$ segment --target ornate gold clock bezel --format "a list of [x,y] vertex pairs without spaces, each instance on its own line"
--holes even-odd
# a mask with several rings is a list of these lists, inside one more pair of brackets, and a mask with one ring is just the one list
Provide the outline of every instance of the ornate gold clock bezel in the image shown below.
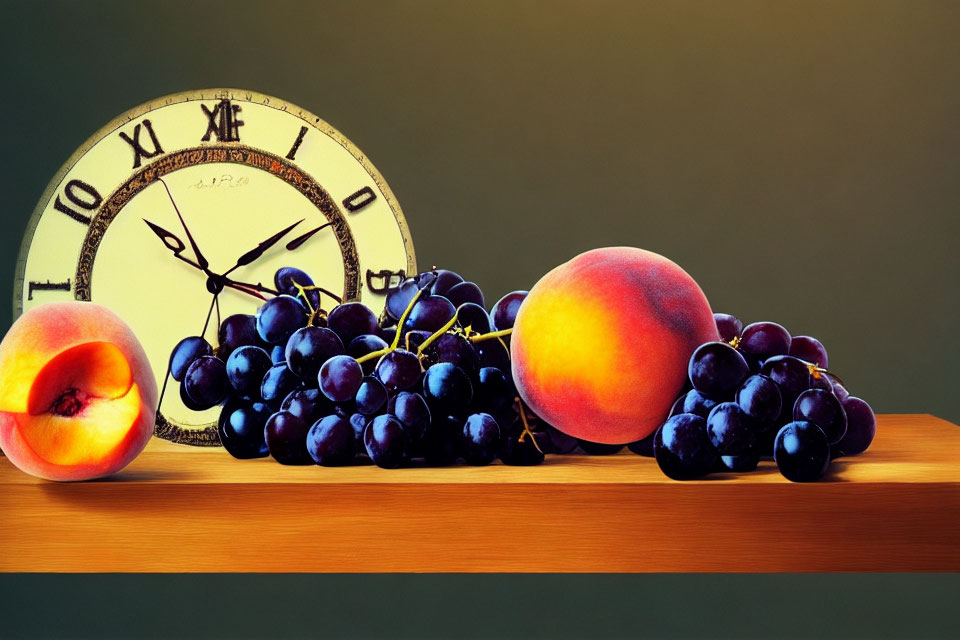
[[[76,272],[75,300],[90,300],[90,274],[99,242],[109,225],[132,195],[138,179],[142,182],[152,172],[164,175],[180,168],[206,162],[231,162],[262,169],[287,182],[307,198],[332,222],[344,263],[344,293],[347,299],[359,297],[365,283],[357,269],[358,261],[355,244],[348,223],[321,184],[297,165],[268,151],[242,144],[219,143],[173,151],[131,172],[130,177],[105,198],[94,215],[82,246]],[[404,245],[407,274],[417,273],[415,253],[408,225],[395,196],[380,173],[363,153],[339,131],[316,115],[288,102],[261,93],[233,88],[213,88],[171,94],[137,105],[118,116],[89,136],[59,169],[45,188],[28,221],[17,259],[13,296],[13,320],[22,314],[27,259],[40,219],[64,178],[95,145],[124,126],[156,109],[179,103],[230,99],[251,102],[296,116],[308,126],[317,129],[350,153],[368,174],[384,197],[398,226]],[[176,442],[201,446],[220,446],[215,424],[199,429],[186,430],[170,423],[158,412],[155,435]],[[182,160],[183,164],[175,165],[174,158]]]

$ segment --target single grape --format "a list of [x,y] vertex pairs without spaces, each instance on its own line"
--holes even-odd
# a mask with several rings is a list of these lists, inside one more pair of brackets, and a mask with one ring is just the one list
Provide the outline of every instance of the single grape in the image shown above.
[[391,415],[385,414],[373,418],[364,430],[363,439],[367,454],[376,465],[385,468],[397,468],[405,462],[407,439],[403,426],[399,420]]
[[243,399],[230,396],[227,399],[223,404],[217,420],[218,433],[222,428],[232,412],[242,407],[249,407],[251,403]]
[[359,302],[348,302],[336,306],[327,316],[327,328],[335,332],[339,337],[344,345],[348,345],[355,338],[361,335],[374,334],[378,328],[377,317],[370,308]]
[[793,482],[802,482],[815,481],[824,475],[830,463],[830,447],[822,430],[812,422],[804,421],[794,421],[783,426],[777,434],[774,445],[774,458],[782,475]]
[[470,342],[462,336],[451,333],[446,333],[437,338],[426,351],[429,362],[434,364],[444,362],[451,363],[459,367],[472,378],[477,374],[480,368],[479,356]]
[[842,403],[850,396],[849,392],[841,381],[836,376],[828,374],[824,375],[829,378],[833,392]]
[[213,349],[209,343],[202,337],[194,336],[182,339],[173,349],[170,358],[169,364],[171,377],[178,382],[182,382],[187,371],[191,364],[199,358],[203,356],[213,356]]
[[438,274],[437,270],[422,272],[412,277],[412,279],[420,289],[424,290],[426,293],[430,293],[429,289],[437,278]]
[[230,356],[235,349],[244,346],[265,346],[256,328],[256,319],[253,315],[241,314],[233,314],[222,321],[218,330],[218,355],[225,360]]
[[579,440],[566,434],[552,426],[543,424],[542,431],[546,436],[549,441],[549,447],[552,453],[564,455],[574,452],[579,445]]
[[827,439],[829,445],[833,445],[840,441],[847,429],[847,418],[841,403],[832,392],[816,389],[809,389],[799,395],[793,407],[793,421],[809,421],[820,427]]
[[457,306],[457,323],[461,328],[465,330],[469,328],[472,333],[483,334],[487,333],[491,331],[490,317],[483,306],[475,303],[467,302]]
[[414,353],[401,349],[396,349],[386,354],[379,359],[375,369],[375,376],[382,381],[389,392],[393,393],[399,391],[409,389],[419,382],[422,369],[419,359]]
[[426,372],[423,381],[423,388],[424,396],[431,409],[446,415],[460,415],[467,411],[473,395],[472,386],[468,375],[460,368],[450,363],[440,363],[430,367]]
[[448,466],[455,463],[460,456],[462,419],[452,416],[439,416],[434,418],[419,444],[426,464],[430,466]]
[[287,465],[308,465],[314,462],[307,449],[306,444],[307,434],[311,425],[300,418],[287,411],[280,411],[271,415],[264,427],[265,438],[270,454],[277,462]]
[[377,414],[386,406],[388,398],[388,393],[382,382],[371,376],[364,377],[358,390],[355,396],[356,412],[362,414],[369,416]]
[[519,308],[529,292],[524,290],[520,290],[506,294],[495,303],[492,308],[490,314],[494,331],[505,330],[513,327]]
[[233,389],[241,396],[248,399],[259,399],[262,381],[266,373],[273,365],[272,361],[268,353],[260,347],[247,345],[240,347],[233,351],[226,362],[226,374]]
[[404,330],[416,329],[425,331],[434,332],[442,328],[449,320],[453,318],[456,310],[452,303],[444,297],[437,295],[421,296],[414,305],[404,325]]
[[511,360],[508,349],[497,339],[492,339],[474,343],[474,347],[478,354],[480,367],[494,367],[500,370],[512,380],[511,367]]
[[[356,359],[360,359],[362,356],[379,351],[388,347],[387,342],[379,336],[375,334],[368,334],[358,336],[352,340],[347,347],[346,354]],[[373,373],[377,363],[376,358],[360,363],[365,375],[369,375]]]
[[713,314],[721,340],[728,343],[740,336],[743,329],[743,325],[741,321],[733,315],[722,313],[715,313]]
[[333,404],[317,389],[299,389],[290,392],[283,401],[280,407],[280,411],[286,411],[301,419],[308,424],[312,424],[333,411]]
[[656,432],[654,439],[654,456],[660,469],[669,477],[676,480],[690,479],[706,475],[713,467],[718,454],[710,442],[707,432],[705,418],[692,414],[679,414],[668,419]]
[[716,405],[707,417],[707,433],[712,444],[720,455],[738,455],[744,453],[753,445],[755,438],[755,433],[747,415],[743,412],[738,404],[733,402],[727,402]]
[[807,336],[796,336],[791,339],[788,354],[810,363],[815,364],[824,369],[828,368],[828,356],[826,350],[821,342],[815,338]]
[[201,356],[192,363],[187,370],[183,382],[183,387],[187,395],[194,401],[195,405],[207,409],[219,404],[226,399],[229,389],[226,368],[222,360],[213,356]]
[[490,464],[496,457],[500,444],[501,435],[499,425],[491,415],[486,413],[476,413],[467,417],[462,429],[464,448],[464,458],[467,464],[478,466]]
[[400,392],[389,400],[387,407],[387,413],[397,418],[403,425],[410,444],[415,444],[421,439],[431,424],[431,412],[423,396],[416,393]]
[[311,277],[302,270],[292,267],[282,267],[275,272],[274,279],[274,283],[278,292],[294,297],[298,296],[298,289],[294,286],[294,282],[302,287],[311,286],[315,284]]
[[305,380],[316,378],[322,365],[331,358],[345,353],[343,343],[334,331],[328,328],[311,326],[298,329],[288,338],[285,349],[285,357],[288,367],[291,371]]
[[[551,455],[558,454],[554,447],[554,441],[550,434],[543,427],[532,427],[531,430],[535,441],[541,452],[545,455]],[[576,451],[576,447],[574,447],[574,451]]]
[[301,379],[290,371],[284,362],[269,368],[263,377],[260,390],[260,396],[264,402],[271,407],[274,411],[279,410],[286,397],[301,386]]
[[759,462],[759,456],[754,450],[750,450],[744,453],[736,455],[722,455],[720,458],[723,465],[727,470],[738,472],[748,472],[756,469]]
[[274,364],[286,363],[285,348],[283,345],[273,345],[270,351],[270,355],[271,359]]
[[810,389],[820,389],[835,394],[834,385],[831,378],[824,372],[815,370],[810,371],[808,385]]
[[437,269],[432,272],[436,276],[431,282],[429,289],[430,295],[445,296],[447,292],[455,286],[465,281],[459,274],[445,269]]
[[474,389],[473,405],[480,412],[485,412],[495,416],[506,410],[510,410],[514,402],[515,390],[512,384],[504,373],[499,369],[491,367],[484,367],[479,370]]
[[272,413],[271,409],[263,403],[245,403],[240,404],[231,402],[225,405],[218,423],[218,433],[221,443],[230,455],[239,459],[247,459],[264,457],[269,454],[264,435],[265,425]]
[[866,402],[859,398],[851,396],[842,401],[842,405],[847,418],[847,431],[841,440],[836,444],[835,449],[842,455],[857,455],[867,450],[876,435],[876,417],[872,409]]
[[316,464],[323,466],[341,466],[350,463],[354,458],[356,446],[353,427],[349,421],[338,416],[330,415],[317,421],[310,428],[306,437],[306,445],[308,453]]
[[792,356],[776,356],[766,360],[761,369],[761,373],[768,377],[776,383],[781,393],[782,401],[781,418],[785,417],[788,421],[792,416],[792,409],[797,397],[810,386],[810,373],[808,365],[801,360]]
[[466,303],[473,303],[485,308],[485,299],[482,290],[474,282],[462,282],[451,287],[446,293],[442,294],[445,297],[456,307]]
[[256,312],[256,328],[261,339],[269,344],[276,345],[285,344],[292,334],[298,329],[305,326],[307,322],[307,314],[305,308],[293,297],[286,295],[280,295],[266,301]]
[[634,453],[646,457],[654,457],[653,444],[656,433],[656,430],[642,439],[628,444],[628,449]]
[[337,355],[327,360],[321,367],[318,376],[320,390],[326,397],[335,402],[345,402],[354,398],[363,381],[363,373],[361,367],[352,357],[344,355]]
[[689,413],[701,416],[706,419],[710,411],[719,403],[709,398],[695,389],[691,389],[683,397],[682,413]]
[[743,329],[738,347],[742,352],[753,355],[765,360],[774,356],[787,355],[790,349],[791,337],[788,331],[782,326],[773,322],[757,322],[748,325]]
[[353,431],[357,453],[364,455],[366,454],[363,443],[363,432],[366,426],[372,419],[368,416],[358,413],[354,413],[349,416],[348,420]]
[[192,411],[202,411],[211,407],[195,402],[186,392],[186,386],[181,383],[179,390],[179,394],[182,402],[186,408]]
[[732,397],[735,391],[749,375],[749,366],[741,354],[732,346],[723,342],[708,342],[698,347],[691,356],[688,366],[688,376],[694,389],[715,400],[721,401]]
[[498,455],[504,464],[514,466],[532,466],[542,464],[545,458],[543,453],[537,446],[529,433],[523,429],[522,424],[515,424],[502,434],[500,448]]
[[765,430],[773,427],[781,412],[782,400],[779,388],[771,378],[759,374],[748,377],[736,392],[735,398],[736,402],[744,413],[751,418],[758,430]]
[[393,322],[397,322],[407,308],[421,287],[412,279],[406,279],[396,288],[389,291],[386,296],[384,311],[387,318]]
[[302,295],[298,288],[294,285],[294,281],[302,287],[312,286],[315,284],[311,277],[303,271],[299,269],[291,267],[283,267],[276,272],[274,276],[274,283],[277,289],[280,293],[294,297],[309,311],[307,300],[314,311],[320,307],[320,292],[317,290],[306,290]]

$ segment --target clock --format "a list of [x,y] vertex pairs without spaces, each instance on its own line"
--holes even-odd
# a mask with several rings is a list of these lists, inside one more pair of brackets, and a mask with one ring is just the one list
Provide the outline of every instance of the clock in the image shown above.
[[[251,314],[275,292],[274,273],[288,265],[306,271],[322,291],[322,303],[327,310],[339,301],[360,300],[380,314],[388,290],[416,271],[414,248],[404,216],[390,188],[365,155],[333,127],[316,116],[285,101],[246,90],[209,89],[166,96],[127,111],[92,136],[68,160],[47,187],[30,220],[18,260],[14,293],[14,316],[45,302],[68,299],[91,300],[112,309],[129,324],[146,349],[157,381],[166,381],[171,350],[184,336],[203,335],[216,347],[218,320],[233,314]],[[216,427],[219,407],[198,413],[187,408],[176,392],[165,391],[157,415],[156,436],[184,444],[218,446]]]

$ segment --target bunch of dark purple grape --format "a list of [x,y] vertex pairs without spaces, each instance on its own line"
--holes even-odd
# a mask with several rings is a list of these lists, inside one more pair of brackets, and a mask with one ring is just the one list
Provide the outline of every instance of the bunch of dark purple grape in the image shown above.
[[721,341],[703,344],[695,350],[688,364],[689,389],[676,400],[666,422],[651,436],[630,446],[637,454],[653,456],[664,473],[674,479],[696,478],[715,470],[751,471],[757,467],[760,457],[773,457],[782,475],[793,482],[813,481],[822,477],[835,457],[860,454],[870,446],[876,431],[876,418],[868,403],[849,394],[842,380],[828,369],[828,355],[821,342],[809,336],[791,336],[785,328],[774,322],[756,322],[745,327],[735,316],[714,313]]
[[326,313],[321,306],[322,291],[305,272],[288,266],[276,272],[275,281],[279,295],[266,301],[254,315],[232,315],[221,323],[216,350],[201,337],[188,337],[176,345],[171,356],[171,377],[181,382],[180,393],[187,407],[201,411],[223,403],[217,429],[222,445],[236,458],[272,457],[281,463],[333,466],[369,461],[387,469],[418,462],[433,466],[450,465],[461,459],[472,465],[487,465],[498,457],[506,464],[531,465],[544,461],[543,448],[533,432],[536,416],[528,416],[516,396],[510,369],[508,338],[525,290],[507,294],[487,312],[482,290],[451,271],[435,269],[404,280],[388,293],[381,318],[360,302],[339,303]]

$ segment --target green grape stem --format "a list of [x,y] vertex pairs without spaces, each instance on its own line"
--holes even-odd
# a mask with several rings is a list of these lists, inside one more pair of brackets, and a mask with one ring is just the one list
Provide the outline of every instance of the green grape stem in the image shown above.
[[417,356],[421,358],[426,348],[442,335],[452,328],[458,318],[458,312],[455,311],[453,317],[442,327],[426,339],[420,346],[417,351]]
[[523,402],[518,396],[514,399],[518,403],[520,416],[524,427],[523,431],[518,438],[518,442],[523,442],[525,437],[529,435],[531,441],[536,449],[543,455],[544,453],[537,442],[529,425],[524,408]]
[[513,331],[513,328],[508,329],[470,336],[468,339],[472,342],[479,342],[510,335]]
[[400,340],[401,332],[403,326],[413,307],[424,290],[420,289],[413,297],[398,321],[396,333],[392,342],[388,347],[366,354],[356,359],[357,363],[361,364],[370,360],[381,357],[397,349]]

